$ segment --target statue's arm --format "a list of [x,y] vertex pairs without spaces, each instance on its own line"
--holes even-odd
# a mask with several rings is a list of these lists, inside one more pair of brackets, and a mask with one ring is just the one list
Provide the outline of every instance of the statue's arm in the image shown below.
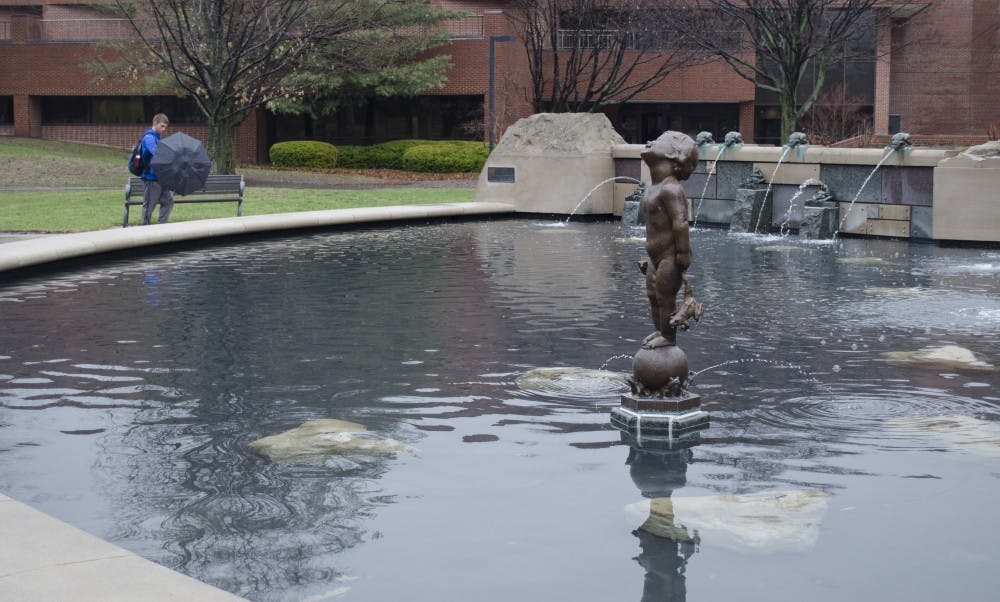
[[666,206],[671,218],[676,256],[675,263],[682,271],[687,269],[691,262],[691,249],[687,216],[686,198],[679,183],[669,196]]

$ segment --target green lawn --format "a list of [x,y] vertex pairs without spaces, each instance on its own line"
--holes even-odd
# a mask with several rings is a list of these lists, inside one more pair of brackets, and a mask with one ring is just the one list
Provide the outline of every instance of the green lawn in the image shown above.
[[[31,232],[80,232],[120,226],[123,213],[124,185],[128,174],[125,168],[126,150],[80,144],[7,137],[0,137],[0,231]],[[347,174],[267,170],[255,167],[240,167],[238,172],[289,187],[278,188],[247,186],[242,213],[247,215],[393,205],[465,202],[473,200],[475,191],[470,188],[393,188],[354,190],[325,187],[357,182],[378,182],[379,178]],[[170,221],[182,221],[235,216],[235,203],[176,204]],[[131,207],[130,224],[139,224],[142,208]]]
[[[98,190],[55,190],[20,192],[0,192],[0,231],[31,232],[75,232],[97,230],[121,225],[123,213],[124,189],[102,189]],[[473,201],[474,190],[441,188],[427,189],[414,188],[358,190],[263,188],[248,187],[245,193],[242,215],[253,215],[344,208],[461,202]],[[171,222],[235,216],[236,203],[206,203],[202,204],[176,204],[171,215]],[[130,224],[139,224],[142,207],[131,207],[130,212]]]

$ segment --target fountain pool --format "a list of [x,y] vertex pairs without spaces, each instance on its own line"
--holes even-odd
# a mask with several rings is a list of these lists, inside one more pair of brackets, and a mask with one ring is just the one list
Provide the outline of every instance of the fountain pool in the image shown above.
[[[619,223],[510,220],[332,232],[177,249],[164,254],[100,260],[88,267],[0,283],[0,491],[155,561],[252,600],[700,600],[991,599],[1000,585],[998,529],[1000,430],[1000,252],[871,239],[813,242],[699,229],[692,233],[694,260],[689,274],[708,313],[684,338],[692,371],[708,368],[691,384],[713,421],[694,448],[662,454],[629,447],[609,425],[609,409],[618,404],[629,362],[615,357],[633,351],[650,329],[642,278],[634,264],[646,256],[640,239],[623,234]],[[250,442],[320,419],[352,421],[407,447],[396,455],[355,453],[276,463],[250,450]],[[908,363],[892,353],[961,347],[976,356],[974,363]],[[802,512],[775,520],[768,498]]]

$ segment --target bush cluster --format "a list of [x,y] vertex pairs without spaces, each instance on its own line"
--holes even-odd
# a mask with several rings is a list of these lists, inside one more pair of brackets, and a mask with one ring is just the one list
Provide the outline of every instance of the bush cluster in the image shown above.
[[475,172],[481,170],[488,156],[488,149],[482,142],[457,142],[440,142],[410,146],[403,154],[403,168],[409,171],[443,173]]
[[274,144],[269,150],[269,159],[274,166],[282,167],[332,168],[337,166],[338,160],[338,149],[329,143],[317,141],[288,141]]
[[484,143],[472,141],[445,141],[409,140],[391,141],[369,146],[339,146],[339,158],[338,165],[342,167],[369,169],[397,169],[410,171],[443,173],[476,172],[481,170],[489,151]]
[[481,170],[488,155],[488,149],[484,143],[473,141],[438,141],[407,139],[386,142],[368,146],[334,146],[324,142],[314,141],[292,141],[276,143],[268,150],[271,164],[281,167],[331,168],[337,166],[347,168],[372,169],[394,169],[419,172],[448,173],[477,172]]

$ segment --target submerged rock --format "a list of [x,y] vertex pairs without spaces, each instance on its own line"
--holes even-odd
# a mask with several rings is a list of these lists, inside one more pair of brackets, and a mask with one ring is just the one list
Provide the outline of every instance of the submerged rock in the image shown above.
[[544,367],[533,369],[517,377],[516,384],[522,390],[530,393],[576,399],[606,399],[615,398],[628,389],[624,373],[575,367]]
[[302,461],[327,455],[357,452],[367,454],[394,454],[409,450],[408,446],[398,441],[369,432],[364,425],[336,419],[320,419],[307,422],[293,429],[281,433],[256,440],[248,445],[251,450],[276,462]]
[[906,417],[890,419],[886,424],[890,429],[897,431],[905,431],[913,435],[927,436],[949,445],[956,450],[988,456],[1000,456],[1000,422],[982,420],[974,417],[961,415],[944,415],[942,416]]
[[920,287],[873,287],[865,287],[865,293],[872,295],[916,296],[926,296],[930,294],[930,290]]
[[778,252],[801,251],[811,251],[811,250],[803,247],[788,245],[764,245],[753,248],[756,252]]
[[941,368],[960,369],[983,371],[995,371],[996,367],[977,358],[973,352],[965,348],[953,345],[925,348],[915,351],[884,352],[883,354],[890,363],[905,365],[923,365]]
[[764,492],[751,494],[668,498],[655,498],[626,506],[626,514],[641,524],[639,528],[652,534],[677,541],[697,542],[743,552],[765,553],[806,551],[812,548],[818,540],[820,523],[826,511],[828,494],[822,491],[798,490],[791,491]]
[[844,258],[838,258],[837,261],[839,263],[859,265],[880,265],[889,264],[884,259],[877,257],[846,257]]

